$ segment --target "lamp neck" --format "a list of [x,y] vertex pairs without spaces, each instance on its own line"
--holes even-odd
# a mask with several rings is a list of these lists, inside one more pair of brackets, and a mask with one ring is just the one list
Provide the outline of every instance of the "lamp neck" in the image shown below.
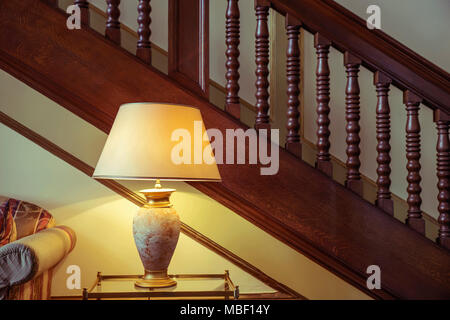
[[152,189],[141,190],[140,192],[143,193],[147,201],[145,207],[154,208],[168,208],[173,206],[170,202],[170,197],[172,193],[176,191],[175,189],[170,189],[162,188],[159,178],[158,180],[157,178],[154,188]]

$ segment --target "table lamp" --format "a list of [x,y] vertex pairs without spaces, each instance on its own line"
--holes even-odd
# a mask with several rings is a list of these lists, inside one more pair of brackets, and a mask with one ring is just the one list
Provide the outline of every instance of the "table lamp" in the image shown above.
[[149,288],[160,287],[169,287],[175,285],[176,281],[168,277],[167,270],[179,238],[180,228],[180,218],[168,199],[175,189],[162,188],[159,181],[220,181],[220,176],[199,109],[189,106],[159,103],[130,103],[121,105],[92,177],[100,179],[156,180],[154,188],[141,191],[147,200],[147,204],[139,209],[133,220],[133,235],[145,272],[144,276],[136,281],[136,286]]

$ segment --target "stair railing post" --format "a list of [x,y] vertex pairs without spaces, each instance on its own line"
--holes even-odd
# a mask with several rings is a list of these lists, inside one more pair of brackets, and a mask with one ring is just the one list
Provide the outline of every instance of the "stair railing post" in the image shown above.
[[392,80],[383,73],[378,71],[374,75],[374,84],[376,87],[377,96],[376,117],[376,131],[377,145],[376,149],[378,154],[377,159],[378,166],[377,169],[377,196],[375,204],[381,209],[392,216],[394,215],[394,209],[390,191],[391,179],[390,180],[391,169],[390,165],[391,161],[390,153],[391,149],[390,140],[390,109],[388,97],[389,88]]
[[359,170],[361,165],[359,156],[361,152],[359,145],[361,140],[359,135],[360,131],[360,127],[359,123],[360,117],[360,91],[358,79],[359,68],[361,64],[361,60],[348,52],[345,52],[344,57],[344,64],[346,69],[347,77],[346,96],[345,100],[346,104],[346,119],[347,123],[346,128],[347,136],[346,140],[347,146],[346,152],[347,156],[346,167],[347,165],[347,176],[345,186],[362,197],[363,192],[363,188],[360,171]]
[[300,57],[299,38],[301,22],[290,14],[286,14],[286,29],[288,40],[286,53],[287,59],[286,67],[287,83],[287,95],[288,99],[287,104],[287,125],[286,123],[287,132],[285,148],[300,159],[301,157],[302,150],[299,131],[300,129],[300,122],[299,124],[300,114],[299,109],[300,103],[299,99],[300,91],[299,87],[300,81]]
[[422,99],[407,89],[403,96],[403,101],[406,106],[407,115],[406,132],[406,142],[407,174],[408,187],[407,188],[408,197],[407,198],[408,210],[406,222],[408,226],[422,234],[425,234],[425,222],[422,215],[421,206],[422,202],[421,195],[422,190],[420,184],[421,180],[420,171],[421,167],[420,160],[420,136],[419,107]]
[[332,177],[332,168],[331,157],[329,151],[330,147],[330,143],[329,139],[330,133],[329,127],[330,123],[329,115],[330,111],[329,105],[330,97],[330,71],[328,63],[328,58],[331,42],[320,34],[316,32],[314,39],[314,45],[316,49],[317,58],[316,79],[316,91],[317,113],[317,143],[316,168],[320,170],[330,177]]
[[450,250],[450,145],[449,136],[450,116],[439,110],[434,111],[434,120],[436,124],[438,133],[437,144],[436,148],[437,152],[437,173],[438,181],[437,185],[438,189],[438,210],[439,214],[438,221],[439,225],[438,236],[436,242],[443,247]]
[[257,22],[255,37],[256,37],[255,44],[256,72],[255,70],[256,78],[256,103],[257,113],[255,123],[255,129],[270,129],[270,124],[268,110],[269,112],[269,93],[268,89],[269,85],[269,79],[268,81],[269,71],[268,67],[269,61],[269,42],[268,19],[270,4],[270,0],[255,0],[255,7]]
[[120,45],[121,41],[121,35],[119,17],[120,19],[120,11],[119,7],[120,3],[120,0],[106,0],[107,4],[107,19],[106,26],[105,37],[115,43]]
[[139,0],[138,7],[138,16],[137,20],[138,24],[138,29],[137,31],[138,35],[138,39],[136,52],[136,56],[146,63],[151,65],[151,43],[150,41],[151,31],[150,27],[151,23],[151,16],[150,18],[151,9],[150,0]]
[[227,0],[228,4],[226,14],[226,47],[227,45],[226,54],[226,81],[227,79],[226,88],[226,99],[225,110],[233,116],[238,119],[240,118],[239,79],[240,78],[239,69],[240,65],[239,60],[240,53],[239,49],[240,39],[240,13],[238,0]]

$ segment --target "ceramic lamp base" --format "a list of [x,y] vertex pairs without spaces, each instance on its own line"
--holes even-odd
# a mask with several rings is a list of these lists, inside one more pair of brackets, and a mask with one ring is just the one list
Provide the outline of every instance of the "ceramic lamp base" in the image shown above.
[[140,279],[138,279],[135,283],[135,285],[139,287],[150,288],[159,288],[170,287],[175,286],[177,282],[169,277],[166,270],[162,271],[145,271],[145,275]]
[[167,270],[169,265],[178,241],[181,225],[179,217],[175,210],[170,203],[169,198],[174,189],[162,189],[158,181],[154,189],[149,189],[141,191],[147,199],[148,203],[139,209],[133,220],[133,232],[135,243],[145,270],[145,275],[135,282],[136,286],[148,288],[169,287],[176,285],[176,281],[169,278],[167,274]]

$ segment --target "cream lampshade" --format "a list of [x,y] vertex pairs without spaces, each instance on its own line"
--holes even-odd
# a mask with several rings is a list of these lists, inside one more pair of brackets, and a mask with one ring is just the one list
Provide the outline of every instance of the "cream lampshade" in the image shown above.
[[161,187],[160,180],[184,181],[220,181],[220,176],[205,129],[199,109],[187,106],[161,103],[129,103],[121,106],[115,120],[95,170],[93,177],[103,179],[156,180],[155,188],[141,191],[147,199],[147,204],[139,210],[133,221],[133,234],[137,248],[145,269],[145,276],[135,284],[142,287],[168,287],[177,283],[168,277],[167,270],[178,240],[180,229],[180,219],[169,200],[171,194],[176,189],[165,189]]
[[[156,103],[130,103],[121,105],[101,155],[94,173],[94,177],[105,179],[129,179],[133,180],[150,179],[192,181],[220,181],[220,175],[216,164],[194,163],[195,154],[211,151],[209,140],[202,140],[205,129],[199,109],[187,106]],[[178,139],[173,141],[172,136],[175,131],[181,129],[191,137],[190,142],[191,164],[175,164],[172,160],[172,153],[175,146],[179,143]],[[201,132],[195,132],[195,122],[201,125]]]

